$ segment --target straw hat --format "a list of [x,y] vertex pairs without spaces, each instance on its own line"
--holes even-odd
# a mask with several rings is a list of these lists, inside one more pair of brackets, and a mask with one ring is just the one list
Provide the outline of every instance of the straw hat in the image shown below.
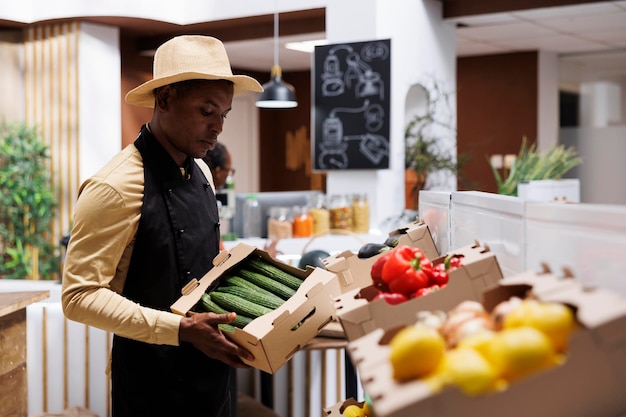
[[177,82],[194,79],[219,80],[231,80],[234,84],[234,94],[236,95],[247,91],[262,92],[264,88],[254,79],[244,75],[233,75],[225,48],[221,41],[213,37],[197,35],[186,35],[173,38],[161,45],[155,52],[153,66],[153,79],[135,88],[127,93],[125,99],[128,104],[149,107],[154,107],[154,98],[153,89]]

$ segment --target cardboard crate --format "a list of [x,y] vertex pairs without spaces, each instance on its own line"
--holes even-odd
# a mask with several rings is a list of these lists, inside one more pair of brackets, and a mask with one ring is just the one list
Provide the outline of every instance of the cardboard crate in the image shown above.
[[245,363],[255,368],[273,374],[307,343],[317,335],[323,327],[333,319],[335,314],[333,299],[341,293],[335,274],[320,268],[307,267],[306,271],[273,259],[267,252],[241,242],[230,251],[222,251],[213,261],[214,267],[199,280],[193,280],[183,290],[183,294],[171,307],[172,312],[186,316],[198,302],[203,293],[207,291],[220,276],[236,267],[238,263],[250,255],[258,255],[270,263],[304,280],[296,293],[277,309],[254,320],[242,329],[236,328],[234,333],[223,332],[226,336],[255,355],[255,361]]
[[344,409],[350,405],[355,405],[363,409],[364,401],[357,401],[353,398],[349,398],[344,401],[335,404],[330,407],[323,409],[323,416],[332,417],[342,417],[342,413]]
[[481,417],[485,416],[532,417],[578,416],[611,417],[626,415],[626,297],[601,289],[587,289],[573,279],[559,278],[549,273],[528,272],[501,280],[499,285],[485,292],[483,304],[489,312],[500,302],[514,296],[523,297],[530,289],[542,301],[564,303],[572,307],[581,328],[571,336],[564,363],[513,382],[503,391],[468,397],[455,387],[448,387],[437,393],[432,393],[428,386],[419,380],[399,383],[392,379],[392,369],[389,361],[368,361],[363,359],[373,356],[388,358],[389,354],[388,342],[395,330],[379,329],[349,344],[348,351],[359,372],[364,391],[370,395],[377,417],[437,417],[450,416]]
[[[335,302],[338,318],[349,341],[354,340],[378,328],[386,329],[403,324],[414,323],[417,312],[425,310],[448,310],[465,300],[471,300],[480,301],[484,289],[498,283],[503,276],[495,254],[490,251],[488,247],[476,243],[449,252],[463,256],[462,266],[450,272],[449,282],[443,289],[421,297],[411,299],[401,304],[391,305],[383,300],[371,301],[379,291],[373,284],[361,289],[355,289],[341,295]],[[442,263],[447,255],[433,259],[433,263]]]
[[[348,250],[321,260],[325,269],[332,272],[337,275],[343,293],[356,289],[360,289],[372,284],[370,272],[372,266],[381,254],[368,258],[359,258],[357,254]],[[434,259],[439,256],[437,249],[427,224],[420,220],[417,220],[389,233],[389,237],[398,236],[398,245],[406,245],[421,249],[429,259]]]

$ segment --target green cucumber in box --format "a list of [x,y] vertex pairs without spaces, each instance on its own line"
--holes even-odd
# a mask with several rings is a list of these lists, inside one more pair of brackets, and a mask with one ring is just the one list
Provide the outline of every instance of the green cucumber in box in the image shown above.
[[302,279],[298,278],[270,263],[261,258],[250,257],[243,261],[243,267],[271,278],[296,291],[302,283]]
[[215,291],[214,293],[219,292],[232,294],[241,297],[254,303],[271,309],[276,309],[286,301],[276,295],[270,293],[268,294],[262,293],[243,286],[231,285],[224,286],[220,285]]
[[289,299],[297,291],[269,277],[247,269],[241,268],[237,274],[247,280],[275,294],[285,300]]
[[244,298],[232,294],[215,291],[211,293],[211,299],[216,303],[223,308],[249,317],[257,318],[274,310],[257,304],[256,304]]
[[[200,303],[198,303],[199,309],[200,309],[206,312],[212,312],[218,314],[227,314],[232,312],[228,310],[223,308],[217,304],[213,301],[210,294],[204,293],[201,297]],[[238,313],[235,319],[231,324],[236,327],[242,328],[252,321],[252,318],[246,316]]]

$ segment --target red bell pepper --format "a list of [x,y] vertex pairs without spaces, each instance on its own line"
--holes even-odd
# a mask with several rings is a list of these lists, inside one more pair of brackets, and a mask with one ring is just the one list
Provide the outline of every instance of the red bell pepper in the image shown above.
[[450,271],[455,269],[459,267],[462,263],[462,256],[457,256],[453,254],[450,254],[446,256],[446,257],[443,264],[445,265],[445,269],[446,271]]
[[441,286],[439,285],[433,285],[423,288],[418,289],[413,296],[414,297],[420,297],[440,290],[445,287],[445,284]]
[[430,277],[430,285],[446,285],[449,279],[449,275],[445,267],[445,263],[440,263],[433,267],[432,271],[432,275]]
[[381,299],[385,300],[389,305],[396,305],[408,301],[409,298],[405,295],[401,293],[394,293],[390,292],[380,291],[373,299],[372,301],[377,301],[375,300]]
[[400,245],[388,252],[389,257],[384,264],[381,273],[382,281],[387,284],[390,292],[395,292],[404,294],[410,296],[416,292],[419,288],[427,287],[429,283],[429,277],[423,268],[422,261],[426,258],[423,252],[417,248],[412,248],[407,245]]
[[387,284],[383,281],[382,276],[382,271],[383,267],[390,255],[392,251],[387,251],[382,254],[374,263],[371,268],[370,274],[373,282],[374,286],[380,289],[387,290]]

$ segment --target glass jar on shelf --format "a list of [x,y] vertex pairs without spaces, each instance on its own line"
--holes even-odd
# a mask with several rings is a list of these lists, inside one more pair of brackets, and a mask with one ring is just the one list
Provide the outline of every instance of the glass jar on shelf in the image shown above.
[[293,237],[293,232],[291,208],[287,207],[274,206],[269,208],[268,226],[267,224],[268,232],[268,238],[273,240]]
[[292,229],[294,238],[303,237],[311,237],[313,234],[314,224],[314,220],[307,206],[294,206],[292,210],[293,216],[293,227]]
[[309,211],[313,219],[313,235],[317,236],[329,234],[330,229],[330,214],[327,205],[325,194],[321,193],[310,196],[308,200]]
[[354,194],[352,198],[352,207],[353,219],[352,230],[356,233],[369,233],[369,205],[366,192],[361,194]]
[[330,217],[330,225],[331,229],[352,230],[352,220],[353,222],[352,206],[349,197],[344,194],[331,195],[329,206]]

